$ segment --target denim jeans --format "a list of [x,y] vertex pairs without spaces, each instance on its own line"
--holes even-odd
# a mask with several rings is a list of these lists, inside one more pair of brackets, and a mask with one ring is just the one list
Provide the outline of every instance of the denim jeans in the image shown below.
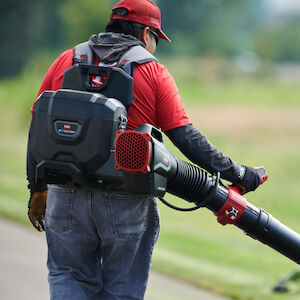
[[50,288],[50,298],[57,300],[86,300],[122,300],[128,299],[140,300],[144,298],[150,267],[153,248],[159,234],[159,217],[154,197],[142,195],[125,195],[114,193],[104,193],[97,191],[89,191],[85,189],[73,189],[55,185],[51,185],[48,194],[46,217],[46,232],[48,247],[48,267],[49,273],[48,277]]

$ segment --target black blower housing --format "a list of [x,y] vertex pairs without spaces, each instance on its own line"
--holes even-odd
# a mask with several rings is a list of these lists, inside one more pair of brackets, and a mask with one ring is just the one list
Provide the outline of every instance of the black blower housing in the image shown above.
[[[65,71],[63,79],[62,89],[55,92],[49,90],[42,93],[35,103],[29,137],[29,151],[37,163],[36,172],[36,181],[59,184],[71,184],[81,187],[94,187],[101,190],[107,190],[118,189],[122,182],[122,172],[117,171],[114,167],[114,141],[116,131],[120,129],[125,130],[127,126],[127,110],[131,104],[133,83],[132,77],[120,68],[102,67],[83,64],[77,64]],[[92,76],[100,76],[106,79],[102,86],[92,86],[91,81]]]
[[[99,93],[109,98],[114,98],[120,100],[127,110],[132,102],[132,96],[133,82],[132,77],[120,68],[102,67],[93,65],[81,64],[77,64],[65,71],[63,79],[62,88],[65,89],[78,90],[91,92],[95,93]],[[94,86],[90,84],[92,76],[100,76],[106,78],[105,82],[100,86]]]
[[103,187],[107,188],[118,185],[122,182],[122,176],[121,172],[116,171],[114,167],[114,142],[115,132],[119,129],[126,129],[127,121],[127,112],[124,106],[120,101],[98,94],[80,91],[68,90],[61,89],[55,92],[45,91],[37,100],[34,108],[30,132],[29,145],[29,150],[38,164],[36,170],[36,180],[42,180],[47,183],[65,184],[69,182],[79,186],[92,186],[96,185],[100,188]]

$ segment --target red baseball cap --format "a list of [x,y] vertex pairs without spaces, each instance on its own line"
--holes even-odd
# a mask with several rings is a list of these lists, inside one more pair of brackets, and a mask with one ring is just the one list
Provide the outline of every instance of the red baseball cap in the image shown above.
[[[158,6],[153,2],[149,0],[122,0],[116,4],[113,8],[110,17],[111,20],[116,19],[120,19],[138,23],[151,27],[158,30],[159,38],[166,40],[169,42],[171,42],[169,38],[165,35],[161,29],[161,12]],[[113,11],[118,8],[123,8],[127,9],[128,13],[126,14],[113,14]]]

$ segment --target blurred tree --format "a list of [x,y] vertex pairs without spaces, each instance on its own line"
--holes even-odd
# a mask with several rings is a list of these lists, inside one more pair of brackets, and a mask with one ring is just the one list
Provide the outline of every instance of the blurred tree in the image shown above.
[[[263,0],[258,0],[155,0],[162,10],[162,28],[172,40],[173,44],[161,43],[158,49],[158,54],[197,56],[206,53],[215,53],[228,56],[234,56],[250,50],[255,50],[262,58],[276,61],[295,60],[300,61],[300,18],[296,16],[286,16],[285,20],[279,22],[263,14]],[[111,9],[119,0],[15,0],[0,0],[0,28],[1,40],[0,53],[1,57],[0,68],[0,77],[11,76],[20,71],[30,58],[43,49],[58,52],[86,40],[93,34],[103,31]]]
[[[253,33],[260,22],[262,14],[262,4],[260,0],[191,0],[184,1],[176,0],[171,1],[163,0],[159,0],[157,4],[162,8],[163,26],[168,34],[173,38],[174,42],[173,47],[169,47],[163,46],[163,51],[171,51],[175,54],[179,54],[183,50],[182,54],[197,55],[207,52],[216,52],[225,55],[234,55],[249,49],[253,44],[252,39]],[[185,47],[187,43],[189,47]]]
[[292,61],[300,61],[300,18],[294,18],[296,19],[287,20],[284,22],[274,22],[270,23],[258,32],[255,41],[255,46],[254,48],[258,55],[265,60],[281,62]]
[[86,41],[92,34],[96,34],[99,32],[104,31],[104,26],[109,20],[109,14],[111,9],[113,5],[113,1],[109,0],[66,0],[61,2],[59,9],[59,14],[63,22],[64,26],[63,32],[67,45],[71,47],[78,43]]
[[0,78],[14,75],[20,71],[26,64],[28,60],[41,50],[52,50],[58,52],[65,48],[86,40],[93,34],[103,30],[106,23],[109,19],[109,13],[113,4],[111,0],[91,0],[87,1],[81,0],[17,0],[13,1],[7,0],[1,0],[0,5],[0,32],[2,41],[0,48],[1,61],[0,64]]
[[59,0],[29,0],[25,1],[21,0],[12,1],[8,0],[1,0],[0,5],[0,33],[2,40],[0,51],[1,58],[0,67],[0,77],[12,76],[21,71],[22,69],[34,55],[43,49],[48,49],[52,50],[63,47],[63,42],[61,32],[62,23],[57,13],[57,7],[60,2]]
[[60,0],[43,0],[39,1],[35,8],[34,22],[31,23],[31,28],[32,37],[36,40],[38,44],[38,48],[53,50],[64,47],[64,41],[62,32],[63,24],[61,19],[58,13],[59,6],[62,1]]
[[22,68],[30,54],[31,44],[30,29],[30,23],[33,17],[34,6],[39,2],[35,0],[22,1],[22,0],[11,1],[7,0],[1,0],[0,5],[0,32],[1,40],[0,55],[1,59],[0,62],[0,77],[12,76]]

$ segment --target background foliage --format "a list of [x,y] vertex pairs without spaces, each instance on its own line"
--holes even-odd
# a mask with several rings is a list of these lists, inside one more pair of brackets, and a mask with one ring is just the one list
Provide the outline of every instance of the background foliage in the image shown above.
[[[300,54],[300,20],[297,11],[284,15],[273,10],[275,0],[171,0],[157,1],[162,10],[164,30],[172,40],[172,44],[160,42],[157,55],[174,76],[191,120],[220,149],[238,162],[251,165],[264,164],[270,175],[269,181],[255,193],[250,193],[246,196],[253,204],[263,207],[284,223],[300,233],[299,216],[299,170],[300,90],[299,86],[300,76],[299,66]],[[63,50],[88,39],[91,34],[102,31],[108,19],[110,10],[116,0],[18,0],[14,1],[2,0],[0,4],[0,32],[1,36],[0,53],[0,215],[13,219],[28,225],[27,210],[28,191],[26,187],[25,171],[27,131],[31,116],[29,111],[43,77],[49,66],[58,54]],[[280,276],[296,269],[296,265],[274,251],[245,236],[237,229],[229,226],[223,227],[218,224],[212,214],[205,210],[186,215],[174,212],[161,206],[162,233],[155,251],[153,267],[157,270],[192,282],[197,285],[237,299],[281,299],[295,300],[300,298],[300,286],[295,284],[288,295],[277,295],[272,293],[272,287]],[[184,158],[166,139],[167,146],[178,158]],[[177,200],[169,196],[171,202]]]
[[[162,42],[159,48],[159,53],[163,55],[184,56],[200,56],[208,53],[220,56],[235,57],[251,50],[260,59],[279,62],[300,60],[300,21],[299,14],[285,15],[276,14],[272,13],[272,4],[267,6],[267,0],[190,0],[186,1],[176,0],[171,1],[163,0],[156,1],[162,10],[162,27],[174,42],[170,45]],[[86,40],[93,34],[104,30],[104,26],[109,19],[110,8],[118,1],[112,0],[62,0],[17,0],[13,2],[6,0],[2,0],[0,4],[0,32],[2,40],[0,50],[0,77],[11,76],[21,71],[27,60],[35,57],[38,52],[45,50],[58,52]]]

